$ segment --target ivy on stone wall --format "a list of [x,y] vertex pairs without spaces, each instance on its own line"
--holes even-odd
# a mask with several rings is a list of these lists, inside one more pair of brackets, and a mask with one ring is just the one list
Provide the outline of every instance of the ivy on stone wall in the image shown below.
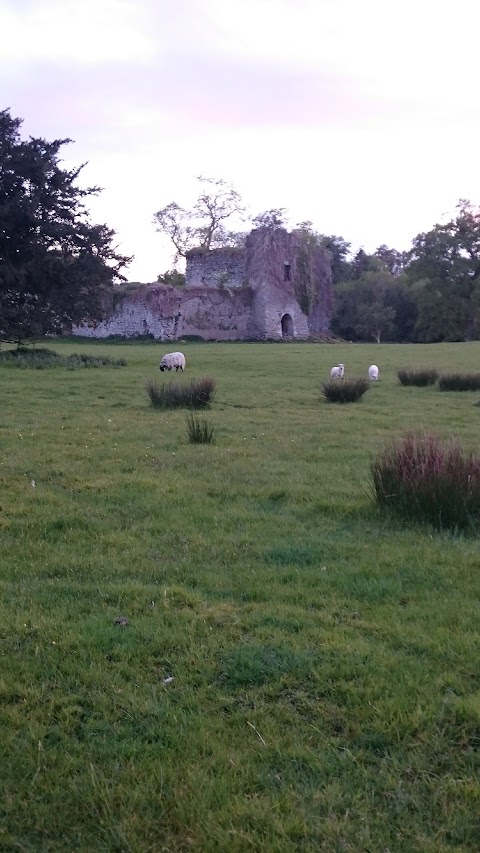
[[306,246],[302,245],[297,248],[295,268],[294,283],[295,294],[300,307],[304,314],[309,315],[311,311],[315,295],[312,291],[312,285],[311,266],[309,254]]

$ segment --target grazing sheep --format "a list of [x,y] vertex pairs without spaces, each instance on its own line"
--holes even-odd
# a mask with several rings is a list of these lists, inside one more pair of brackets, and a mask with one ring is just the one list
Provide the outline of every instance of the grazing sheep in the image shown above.
[[185,368],[186,364],[185,356],[180,352],[172,352],[164,355],[159,366],[160,371],[169,370],[169,371],[174,369],[177,373],[179,369],[183,372]]
[[331,379],[342,378],[343,378],[344,374],[344,365],[341,363],[331,369],[330,373]]
[[375,365],[371,365],[368,370],[368,374],[370,381],[377,381],[379,377],[379,368]]

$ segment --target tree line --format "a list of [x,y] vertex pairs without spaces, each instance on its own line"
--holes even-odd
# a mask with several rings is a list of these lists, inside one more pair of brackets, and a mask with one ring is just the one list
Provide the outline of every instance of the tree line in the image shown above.
[[[23,140],[20,133],[22,120],[0,110],[0,340],[17,341],[66,331],[74,324],[102,319],[105,297],[126,280],[124,270],[133,258],[120,254],[114,242],[115,232],[105,224],[91,223],[86,201],[100,192],[100,187],[80,188],[77,182],[83,166],[70,170],[62,167],[60,153],[70,139],[47,140],[33,136]],[[480,209],[461,199],[451,220],[416,236],[409,251],[401,252],[383,245],[370,254],[361,249],[354,254],[345,238],[321,233],[308,221],[294,226],[308,245],[318,244],[328,251],[332,269],[334,305],[331,326],[333,334],[351,341],[437,342],[474,340],[480,338]],[[278,228],[285,226],[286,209],[273,209],[248,218],[240,194],[223,180],[200,178],[200,194],[191,210],[172,202],[154,214],[155,228],[170,239],[174,248],[175,268],[159,276],[157,280],[176,286],[184,285],[184,276],[175,266],[192,248],[199,246],[206,251],[222,246],[243,246],[247,231],[228,229],[229,222],[248,223],[250,227]]]
[[349,244],[341,238],[318,236],[331,253],[334,294],[334,310],[331,327],[334,334],[352,341],[436,342],[477,340],[480,335],[480,210],[466,200],[461,200],[449,222],[435,225],[430,231],[416,235],[408,252],[400,252],[383,245],[370,255],[362,249],[352,256]]

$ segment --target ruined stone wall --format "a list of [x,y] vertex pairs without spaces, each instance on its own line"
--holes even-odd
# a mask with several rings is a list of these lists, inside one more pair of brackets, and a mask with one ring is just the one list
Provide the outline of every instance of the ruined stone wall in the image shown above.
[[128,337],[151,334],[159,340],[172,341],[185,335],[196,335],[206,340],[227,340],[244,339],[253,336],[251,326],[251,291],[245,287],[235,290],[210,288],[178,289],[163,285],[145,285],[111,303],[108,315],[101,323],[89,326],[75,326],[72,330],[73,334],[99,338],[117,335]]
[[206,340],[226,340],[245,339],[252,336],[251,319],[251,291],[246,287],[239,289],[226,289],[222,291],[211,288],[197,288],[190,290],[185,290],[181,308],[181,317],[179,325],[179,336],[188,335],[197,335]]
[[258,337],[262,339],[281,339],[284,335],[282,329],[282,318],[286,315],[291,317],[293,324],[293,333],[292,337],[300,339],[307,339],[309,335],[308,319],[300,309],[296,300],[282,290],[264,287],[254,290],[252,318],[252,327],[256,328]]
[[187,254],[186,263],[186,288],[195,287],[220,287],[235,288],[245,286],[246,280],[246,254],[244,249],[238,248],[223,248],[210,251],[200,249],[192,250]]
[[150,334],[161,340],[173,340],[177,337],[183,291],[175,288],[163,285],[144,285],[123,296],[114,298],[106,308],[106,315],[104,320],[97,324],[76,326],[72,327],[72,334],[100,338],[116,335],[127,337]]
[[141,286],[122,296],[118,294],[107,308],[105,320],[97,325],[74,327],[72,333],[93,337],[151,335],[160,340],[174,340],[187,335],[195,335],[207,340],[278,339],[289,337],[303,339],[328,332],[331,312],[331,267],[328,255],[302,232],[288,232],[282,228],[261,228],[250,232],[244,249],[193,250],[187,255],[186,287],[181,289],[159,284]]

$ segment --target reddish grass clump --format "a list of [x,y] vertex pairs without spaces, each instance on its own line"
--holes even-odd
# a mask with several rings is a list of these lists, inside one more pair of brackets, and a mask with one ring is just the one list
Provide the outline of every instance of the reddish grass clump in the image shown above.
[[376,501],[380,508],[393,512],[411,522],[426,522],[439,529],[465,530],[478,527],[480,523],[480,457],[466,452],[455,442],[443,443],[433,435],[411,433],[392,443],[371,466]]

